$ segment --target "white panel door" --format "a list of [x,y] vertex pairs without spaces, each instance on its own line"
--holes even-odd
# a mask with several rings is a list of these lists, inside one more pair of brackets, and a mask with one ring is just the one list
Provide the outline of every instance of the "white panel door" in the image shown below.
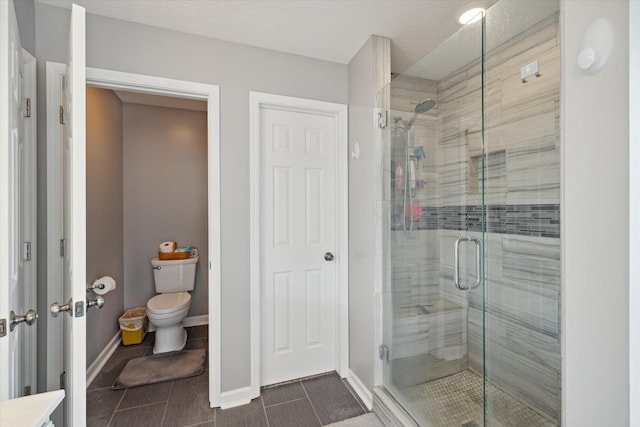
[[2,1],[0,5],[0,60],[1,64],[0,77],[0,310],[0,318],[3,322],[0,340],[0,401],[22,396],[22,356],[21,351],[25,325],[19,325],[11,332],[11,312],[21,316],[26,313],[22,288],[24,277],[24,270],[22,253],[23,235],[21,208],[22,169],[24,152],[24,140],[22,110],[22,52],[13,2]]
[[66,245],[63,273],[63,303],[72,302],[68,314],[60,314],[58,321],[64,321],[64,363],[66,375],[65,388],[67,395],[65,403],[65,425],[77,427],[86,425],[86,319],[85,315],[86,285],[86,98],[85,9],[73,3],[71,17],[67,66],[64,89],[64,134],[63,141],[65,145],[64,166],[64,199],[63,212],[64,234]]
[[267,385],[337,369],[336,344],[336,268],[332,258],[335,250],[336,182],[335,160],[337,141],[335,118],[325,115],[263,107],[260,111],[261,195],[261,314],[262,320],[261,335],[261,385]]

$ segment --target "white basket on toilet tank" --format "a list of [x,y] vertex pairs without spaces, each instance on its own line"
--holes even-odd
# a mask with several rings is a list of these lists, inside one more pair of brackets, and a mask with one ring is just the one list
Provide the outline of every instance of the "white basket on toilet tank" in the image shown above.
[[157,258],[151,259],[154,275],[155,290],[160,294],[150,299],[147,304],[147,315],[151,324],[155,326],[156,330],[154,349],[154,354],[180,350],[185,346],[187,334],[184,329],[183,322],[189,311],[192,296],[187,292],[194,289],[196,268],[199,258],[195,257],[181,260],[161,260]]

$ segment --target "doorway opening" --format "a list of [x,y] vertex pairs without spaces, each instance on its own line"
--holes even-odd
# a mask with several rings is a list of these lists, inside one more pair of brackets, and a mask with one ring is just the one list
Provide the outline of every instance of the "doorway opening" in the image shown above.
[[[201,260],[208,260],[207,223],[207,103],[203,101],[88,86],[86,91],[87,129],[86,157],[87,195],[86,211],[87,231],[87,284],[107,275],[115,280],[117,287],[103,297],[108,303],[101,310],[87,310],[87,346],[88,386],[107,355],[113,348],[109,343],[118,341],[120,335],[118,318],[128,309],[146,307],[148,301],[157,294],[150,260],[158,257],[159,243],[169,240],[177,242],[179,248],[194,247]],[[198,261],[190,305],[185,321],[188,327],[207,323],[208,268]],[[89,299],[97,296],[89,293]]]
[[[157,143],[162,134],[143,137],[137,156],[145,163],[131,166],[127,175],[126,159],[123,155],[121,179],[122,230],[125,229],[130,203],[137,204],[137,208],[131,210],[133,223],[142,220],[134,214],[138,213],[152,221],[163,214],[160,198],[174,186],[191,192],[191,199],[198,202],[197,208],[181,206],[182,211],[172,213],[180,219],[188,218],[192,210],[198,211],[200,240],[197,244],[200,252],[197,285],[200,289],[199,303],[193,312],[198,314],[188,319],[187,326],[208,323],[209,401],[211,407],[219,406],[220,386],[220,257],[219,110],[219,86],[142,75],[87,68],[88,97],[98,94],[105,95],[122,104],[139,118],[154,109],[166,113],[175,119],[179,114],[194,119],[194,112],[203,135],[198,154],[200,161],[197,171],[200,177],[196,192],[193,184],[177,183],[182,178],[189,178],[191,172],[177,164],[180,174],[178,178],[163,174],[164,169],[170,170],[172,165],[159,166],[147,163],[163,152],[144,144]],[[48,173],[55,178],[49,180],[48,199],[52,200],[48,214],[48,236],[55,242],[61,237],[60,210],[55,208],[62,191],[59,185],[61,173],[61,153],[60,134],[55,117],[48,118]],[[57,111],[60,104],[59,78],[65,73],[65,65],[47,63],[48,114]],[[50,249],[47,262],[50,281],[47,292],[47,301],[59,300],[62,287],[55,284],[62,273],[60,256]],[[96,358],[86,373],[96,375],[119,343],[119,334],[114,335],[110,332],[113,336],[103,348],[86,348]],[[176,145],[183,144],[179,153],[194,152],[184,148],[193,140],[194,123],[164,128],[171,134]],[[127,233],[123,233],[122,249],[123,292],[129,287],[124,273],[129,258],[134,258],[137,254],[126,254],[135,249],[135,239],[140,240],[140,227],[131,232],[132,244],[126,245]],[[57,344],[58,350],[47,359],[47,383],[55,387],[62,363],[62,348]],[[109,274],[101,260],[102,252],[108,252],[108,247],[97,244],[94,253],[89,246],[91,235],[91,231],[87,235],[87,264],[96,263],[96,274]],[[91,184],[87,185],[87,220],[93,214],[98,225],[106,217],[104,200],[92,203]],[[154,173],[154,187],[139,185],[128,205],[126,180],[141,179],[146,170]],[[59,340],[62,335],[61,325],[57,322],[47,322],[48,340]],[[153,290],[152,278],[143,288],[129,284],[131,302],[143,300],[145,296],[136,294],[141,288]],[[114,188],[108,183],[109,171],[103,170],[95,180],[96,187]],[[197,246],[190,236],[166,236],[180,244]],[[180,228],[180,220],[164,221]],[[87,283],[93,279],[91,270],[87,269]],[[134,267],[131,281],[145,281],[136,277]],[[105,146],[94,153],[99,160]],[[95,161],[95,167],[105,169],[105,165]],[[105,295],[105,309],[109,302],[109,295]],[[88,169],[87,178],[88,184],[92,173]],[[123,143],[120,155],[127,149]],[[101,314],[96,310],[96,323]],[[150,205],[154,214],[148,213]],[[121,311],[123,307],[118,307],[114,310]],[[112,180],[119,174],[113,173]],[[127,300],[121,295],[125,304]]]

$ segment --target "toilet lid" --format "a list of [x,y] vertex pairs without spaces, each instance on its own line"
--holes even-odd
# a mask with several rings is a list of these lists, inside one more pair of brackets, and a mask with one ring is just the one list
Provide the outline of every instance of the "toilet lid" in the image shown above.
[[150,299],[147,304],[147,310],[160,314],[178,310],[189,304],[192,296],[187,292],[178,292],[176,293],[165,293],[157,295]]

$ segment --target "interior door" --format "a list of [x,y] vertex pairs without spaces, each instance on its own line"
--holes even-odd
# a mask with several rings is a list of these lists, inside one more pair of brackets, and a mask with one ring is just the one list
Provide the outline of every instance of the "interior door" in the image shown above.
[[22,352],[25,338],[25,324],[30,325],[36,321],[37,313],[25,309],[24,280],[23,233],[21,209],[22,203],[24,140],[24,126],[22,110],[23,64],[22,51],[13,2],[0,2],[0,60],[2,64],[0,72],[0,129],[1,135],[0,162],[0,323],[0,393],[0,401],[23,396],[22,376],[24,359]]
[[262,386],[333,370],[337,368],[336,345],[336,269],[334,261],[336,216],[335,196],[336,190],[335,152],[337,143],[336,126],[332,117],[305,112],[263,107],[260,112],[261,176],[261,236],[262,362]]
[[64,87],[64,112],[63,141],[65,145],[64,162],[64,193],[63,216],[65,246],[64,250],[63,285],[64,302],[53,309],[64,322],[64,363],[66,375],[65,386],[67,397],[65,404],[65,426],[84,426],[86,422],[86,325],[85,311],[86,291],[86,131],[85,105],[86,77],[85,42],[85,9],[74,4],[72,8],[66,76]]

